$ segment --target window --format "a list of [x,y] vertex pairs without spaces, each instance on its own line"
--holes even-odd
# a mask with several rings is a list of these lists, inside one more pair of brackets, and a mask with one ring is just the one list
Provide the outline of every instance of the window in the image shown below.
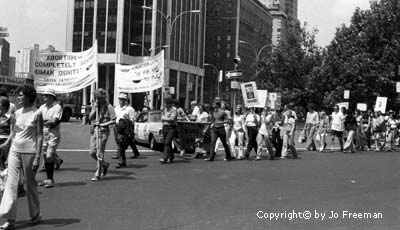
[[231,54],[230,56],[230,52],[227,52],[226,55],[227,58],[230,58]]
[[217,49],[220,49],[220,44],[217,44]]
[[218,41],[221,41],[221,36],[218,35],[217,38]]
[[231,48],[231,44],[227,44],[227,49],[229,50]]
[[227,37],[227,41],[231,41],[231,36],[229,34]]

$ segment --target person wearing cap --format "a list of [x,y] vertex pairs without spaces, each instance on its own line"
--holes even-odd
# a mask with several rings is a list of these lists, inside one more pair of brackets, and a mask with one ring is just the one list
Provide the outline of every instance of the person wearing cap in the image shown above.
[[125,152],[129,145],[132,149],[134,158],[137,158],[140,154],[135,143],[134,138],[134,124],[136,117],[136,112],[132,106],[130,106],[129,102],[128,93],[120,93],[118,99],[120,104],[115,108],[116,118],[116,125],[114,128],[114,132],[117,145],[118,146],[117,157],[120,160],[116,168],[126,167],[126,156]]
[[44,163],[47,179],[37,185],[47,188],[50,188],[54,186],[54,174],[56,158],[55,157],[57,148],[59,144],[61,139],[60,130],[60,125],[62,114],[62,108],[56,101],[56,95],[54,89],[47,88],[41,93],[43,98],[44,104],[40,106],[39,110],[42,114],[43,118],[43,139],[42,152],[44,155]]
[[231,122],[229,121],[227,113],[223,110],[221,108],[221,102],[220,98],[215,98],[214,102],[213,103],[214,111],[212,115],[211,134],[211,152],[209,158],[205,159],[205,161],[214,161],[214,160],[216,153],[215,149],[216,143],[218,138],[220,138],[224,148],[225,152],[225,161],[228,161],[232,160],[231,154],[227,141],[226,133],[225,129],[224,124]]
[[172,147],[172,143],[173,139],[177,134],[177,109],[173,104],[173,99],[169,97],[165,99],[165,107],[162,113],[161,119],[163,126],[163,130],[162,128],[164,142],[163,157],[160,161],[161,164],[164,164],[168,162],[172,163],[174,159],[174,155]]
[[[106,99],[107,95],[106,91],[102,88],[98,88],[94,93],[95,102],[89,115],[89,118],[92,122],[91,132],[90,147],[90,155],[97,163],[95,174],[91,180],[94,181],[98,181],[102,179],[108,173],[109,163],[105,161],[104,156],[107,141],[110,134],[110,126],[115,124],[116,116],[115,111],[112,105],[110,105]],[[96,110],[98,111],[99,117],[96,116]]]

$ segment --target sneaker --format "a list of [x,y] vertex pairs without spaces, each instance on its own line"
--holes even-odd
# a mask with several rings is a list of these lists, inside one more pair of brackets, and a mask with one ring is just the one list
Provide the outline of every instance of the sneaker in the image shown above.
[[50,188],[54,187],[54,181],[49,179],[50,180],[46,180],[46,183],[44,185],[45,188]]
[[60,161],[56,162],[55,167],[56,170],[60,169],[61,165],[63,164],[63,160],[61,158]]
[[42,217],[39,213],[36,217],[30,219],[28,223],[32,225],[37,224],[42,221]]
[[15,220],[7,220],[4,224],[0,226],[0,229],[4,230],[9,229],[14,229],[15,227]]
[[168,162],[164,159],[161,159],[159,160],[161,164],[166,164]]
[[285,156],[281,156],[280,159],[286,159],[286,157]]
[[261,160],[263,158],[258,156],[254,159],[257,161]]
[[91,181],[99,181],[102,179],[98,176],[95,176],[91,178]]
[[103,165],[103,170],[102,175],[103,177],[107,175],[108,169],[110,165],[109,163],[106,163],[104,167]]
[[38,186],[45,186],[47,184],[48,180],[47,179],[43,181],[38,183]]

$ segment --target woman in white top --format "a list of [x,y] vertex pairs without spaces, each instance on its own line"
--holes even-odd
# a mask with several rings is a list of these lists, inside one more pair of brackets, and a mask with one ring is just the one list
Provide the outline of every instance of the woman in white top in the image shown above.
[[250,112],[245,117],[244,121],[245,131],[247,134],[248,138],[247,149],[245,154],[245,158],[249,158],[250,154],[253,149],[257,154],[257,141],[258,129],[260,121],[260,118],[258,114],[256,114],[255,109],[251,107]]
[[198,113],[198,115],[196,117],[196,122],[209,122],[209,115],[204,109],[204,105],[202,104],[198,104],[197,106],[199,110]]
[[[239,159],[243,157],[244,139],[244,116],[242,112],[242,106],[238,105],[236,108],[235,113],[233,117],[233,128],[229,140],[232,156],[233,157],[237,157],[235,158]],[[235,145],[236,141],[237,141],[239,149],[237,155],[236,152]]]
[[41,221],[40,210],[40,204],[34,170],[37,171],[39,164],[42,149],[43,133],[43,120],[41,112],[33,105],[36,98],[36,90],[31,86],[25,86],[19,88],[18,104],[23,107],[19,109],[15,112],[16,121],[13,134],[8,141],[12,140],[8,160],[8,175],[0,207],[0,215],[8,220],[0,227],[0,229],[9,229],[15,227],[15,222],[17,210],[17,197],[18,185],[21,169],[22,168],[25,178],[27,196],[29,212],[31,219],[29,223],[35,224]]
[[394,117],[394,113],[391,109],[389,112],[389,118],[387,122],[387,128],[388,132],[387,141],[387,147],[388,147],[386,151],[393,151],[395,144],[395,138],[397,134],[397,126],[398,124]]
[[270,112],[268,107],[265,107],[262,112],[260,118],[260,128],[258,132],[257,139],[257,143],[258,147],[256,160],[261,160],[262,158],[262,151],[263,145],[267,147],[268,152],[270,156],[270,160],[273,160],[274,158],[273,146],[271,142],[271,132],[273,124],[272,123],[272,115]]
[[319,121],[317,134],[319,138],[320,145],[319,150],[319,152],[322,152],[325,148],[327,144],[326,143],[326,137],[328,132],[329,122],[329,118],[324,110],[323,109],[320,113],[320,119]]
[[316,150],[315,140],[315,135],[317,130],[317,126],[319,122],[319,117],[318,112],[315,111],[315,105],[311,103],[308,107],[309,111],[307,114],[305,127],[307,136],[307,142],[306,146],[307,150],[314,151]]
[[288,117],[284,119],[285,124],[284,122],[282,129],[283,141],[283,146],[281,156],[280,158],[287,158],[288,151],[287,151],[289,148],[293,156],[293,159],[297,159],[297,152],[295,147],[294,134],[296,127],[296,122],[294,116],[293,116],[291,111],[289,111],[284,115]]

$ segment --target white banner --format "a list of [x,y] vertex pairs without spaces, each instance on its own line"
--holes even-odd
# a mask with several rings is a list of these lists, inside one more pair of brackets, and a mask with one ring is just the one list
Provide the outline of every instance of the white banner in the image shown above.
[[115,75],[117,90],[119,92],[135,93],[146,92],[154,90],[162,87],[164,83],[164,50],[158,54],[147,61],[138,64],[132,65],[122,65],[116,64],[115,71]]
[[245,106],[246,107],[253,107],[258,106],[259,102],[258,97],[258,93],[256,84],[253,80],[252,82],[242,83],[241,86],[242,95],[244,100]]
[[97,80],[97,43],[96,41],[93,47],[83,52],[56,52],[39,54],[39,56],[34,66],[34,82],[36,90],[40,93],[46,88],[50,88],[54,89],[56,93],[68,93],[76,91],[89,86]]
[[349,102],[340,102],[342,103],[337,103],[338,108],[339,106],[340,111],[342,107],[345,107],[347,111],[348,108],[349,110]]
[[387,104],[387,97],[377,97],[375,106],[374,111],[382,111],[380,112],[385,113]]

